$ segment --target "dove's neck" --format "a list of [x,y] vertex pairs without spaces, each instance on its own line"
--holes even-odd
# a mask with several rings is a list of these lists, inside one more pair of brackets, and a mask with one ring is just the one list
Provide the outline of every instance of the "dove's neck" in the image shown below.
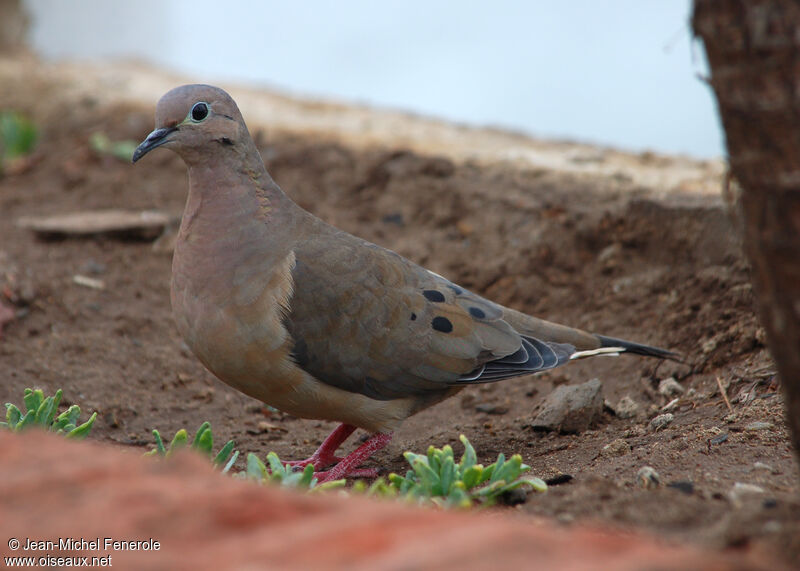
[[259,153],[252,143],[231,152],[208,153],[200,160],[188,162],[189,191],[181,227],[182,237],[187,239],[197,234],[206,239],[215,239],[222,236],[233,236],[239,231],[254,233],[259,231],[265,236],[276,232],[275,224],[280,222],[285,210],[292,210],[293,204],[267,173]]
[[225,289],[227,280],[243,267],[258,266],[266,275],[290,253],[302,211],[284,194],[267,173],[254,147],[251,151],[241,158],[228,153],[216,153],[207,160],[189,164],[189,193],[175,249],[173,261],[173,285],[201,288],[218,286]]

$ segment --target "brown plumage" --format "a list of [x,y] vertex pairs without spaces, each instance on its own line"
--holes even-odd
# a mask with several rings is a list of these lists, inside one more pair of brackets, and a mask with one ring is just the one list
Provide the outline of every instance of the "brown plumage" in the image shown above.
[[[189,193],[174,254],[171,299],[179,332],[203,364],[222,381],[261,401],[299,417],[339,421],[343,423],[311,458],[294,464],[313,463],[317,469],[336,464],[322,479],[370,473],[356,468],[367,456],[390,441],[392,431],[407,417],[450,396],[469,383],[491,382],[553,368],[577,356],[624,351],[661,358],[673,357],[668,351],[597,335],[538,319],[488,301],[392,252],[334,228],[300,208],[286,196],[268,174],[234,101],[221,89],[205,85],[185,85],[166,93],[156,107],[156,128],[134,152],[133,162],[160,145],[179,153],[189,170]],[[357,426],[375,435],[341,462],[332,454]]]

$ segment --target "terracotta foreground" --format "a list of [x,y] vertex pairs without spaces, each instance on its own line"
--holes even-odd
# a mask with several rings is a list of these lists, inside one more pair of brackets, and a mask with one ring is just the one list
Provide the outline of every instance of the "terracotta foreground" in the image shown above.
[[[753,553],[720,554],[665,544],[645,536],[580,527],[564,528],[551,521],[523,519],[500,513],[468,513],[412,508],[397,503],[331,495],[308,496],[242,481],[213,472],[206,461],[188,452],[165,462],[141,457],[139,450],[122,450],[97,443],[64,441],[61,437],[36,432],[20,435],[0,434],[0,551],[2,556],[59,557],[109,557],[103,561],[118,569],[499,569],[503,568],[652,570],[661,569],[778,569]],[[116,541],[153,540],[161,544],[158,550],[122,551],[104,547],[106,537]],[[99,549],[79,551],[59,550],[59,538],[100,542]],[[38,551],[9,549],[14,537],[21,542],[51,540],[55,545]]]

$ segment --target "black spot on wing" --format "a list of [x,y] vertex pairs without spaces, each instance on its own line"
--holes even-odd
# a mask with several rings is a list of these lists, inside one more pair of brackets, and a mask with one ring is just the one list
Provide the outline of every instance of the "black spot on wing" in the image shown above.
[[484,319],[486,316],[485,312],[481,309],[477,307],[469,307],[469,312],[471,316],[477,319]]
[[445,298],[444,294],[436,290],[424,290],[423,293],[424,297],[429,301],[437,303],[445,302]]
[[449,333],[453,331],[453,326],[452,322],[448,319],[442,316],[438,316],[433,318],[431,324],[434,330],[444,333]]

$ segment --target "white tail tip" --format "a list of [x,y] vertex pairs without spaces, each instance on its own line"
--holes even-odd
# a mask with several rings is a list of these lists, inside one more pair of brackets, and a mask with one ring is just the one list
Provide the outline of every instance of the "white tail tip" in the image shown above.
[[593,350],[577,351],[570,356],[570,360],[596,356],[609,356],[614,357],[619,356],[620,353],[625,351],[625,348],[621,347],[603,347]]

